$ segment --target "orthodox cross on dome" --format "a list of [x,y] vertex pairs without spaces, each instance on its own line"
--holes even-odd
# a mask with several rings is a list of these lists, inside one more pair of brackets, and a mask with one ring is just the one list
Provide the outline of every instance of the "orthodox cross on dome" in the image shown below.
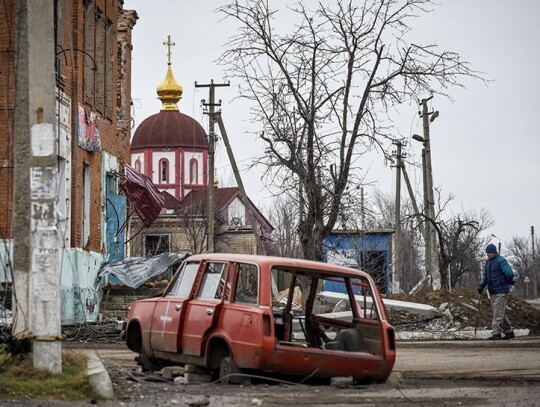
[[170,66],[171,62],[171,47],[177,45],[173,42],[171,42],[171,37],[169,34],[167,37],[167,41],[163,42],[163,45],[167,46],[167,53],[168,63]]
[[171,47],[177,45],[171,41],[171,36],[168,34],[167,39],[163,44],[167,47],[167,56],[168,62],[167,73],[164,80],[157,88],[158,97],[162,102],[162,106],[161,111],[170,110],[178,111],[177,102],[181,99],[183,92],[183,88],[174,78],[171,67]]

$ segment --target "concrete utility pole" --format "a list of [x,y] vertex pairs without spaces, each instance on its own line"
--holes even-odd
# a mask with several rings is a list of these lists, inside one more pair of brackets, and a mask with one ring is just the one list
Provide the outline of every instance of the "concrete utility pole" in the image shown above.
[[361,215],[361,227],[364,232],[366,230],[365,215],[365,198],[364,187],[361,187],[361,209],[360,207]]
[[436,232],[433,223],[435,219],[432,166],[431,161],[430,134],[430,123],[439,115],[438,111],[429,113],[427,103],[433,96],[426,99],[422,99],[423,137],[413,136],[416,140],[422,141],[424,146],[422,156],[423,162],[424,198],[426,217],[426,235],[425,246],[426,268],[431,278],[432,289],[437,290],[441,289],[441,281],[437,256],[437,241]]
[[392,142],[398,147],[395,154],[397,160],[396,169],[396,185],[395,208],[395,217],[394,240],[394,267],[393,286],[392,293],[400,293],[400,283],[402,266],[401,253],[401,199],[401,180],[402,158],[402,148],[403,144],[400,140]]
[[[537,293],[537,289],[538,285],[537,281],[538,277],[536,271],[537,267],[535,259],[535,233],[534,226],[531,226],[531,232],[532,254],[532,268],[531,272],[532,276],[532,286],[533,288],[532,293],[534,297],[532,298],[537,298],[538,294]],[[525,285],[526,289],[530,283],[531,282],[527,282]],[[527,290],[526,292],[526,298],[527,296]]]
[[32,339],[33,364],[35,368],[55,373],[62,372],[59,273],[60,248],[62,244],[58,231],[58,186],[57,137],[55,103],[55,93],[54,0],[19,0],[17,4],[17,38],[15,132],[14,152],[17,158],[15,164],[14,225],[14,316],[13,333],[18,339]]
[[236,181],[243,199],[246,212],[246,221],[248,217],[251,225],[257,247],[257,252],[261,254],[265,255],[265,251],[254,214],[253,209],[249,203],[242,179],[240,175],[228,137],[220,112],[215,113],[215,114],[219,127],[221,135],[223,139]]
[[199,85],[195,81],[195,87],[209,87],[209,103],[205,103],[203,99],[203,106],[208,107],[209,121],[208,159],[209,165],[208,198],[208,246],[207,251],[212,254],[215,250],[215,190],[214,186],[215,180],[215,143],[216,139],[215,130],[215,122],[214,115],[216,106],[221,106],[221,101],[216,104],[215,101],[215,87],[219,87],[230,86],[230,84],[216,84],[211,80],[210,84],[205,84]]

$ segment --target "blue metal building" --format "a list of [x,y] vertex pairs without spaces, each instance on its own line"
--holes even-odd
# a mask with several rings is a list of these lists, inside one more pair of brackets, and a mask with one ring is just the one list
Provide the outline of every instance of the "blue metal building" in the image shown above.
[[[392,282],[391,269],[393,229],[381,229],[383,230],[361,231],[353,231],[343,230],[335,231],[326,238],[323,243],[324,257],[324,261],[329,263],[341,265],[353,268],[358,268],[370,274],[375,280],[381,292],[387,294],[391,292]],[[329,283],[325,286],[325,290],[339,292],[343,292],[338,283]]]

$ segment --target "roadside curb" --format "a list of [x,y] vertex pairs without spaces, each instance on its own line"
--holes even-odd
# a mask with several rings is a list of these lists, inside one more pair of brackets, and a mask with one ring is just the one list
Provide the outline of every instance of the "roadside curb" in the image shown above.
[[114,398],[114,392],[112,382],[109,375],[96,351],[87,349],[82,351],[87,355],[88,360],[87,365],[87,374],[89,383],[97,394],[106,399],[110,399]]

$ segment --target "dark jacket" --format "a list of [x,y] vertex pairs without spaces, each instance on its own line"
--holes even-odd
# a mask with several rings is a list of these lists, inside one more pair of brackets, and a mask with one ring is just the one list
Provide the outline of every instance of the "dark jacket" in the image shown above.
[[514,274],[508,262],[504,257],[497,254],[496,256],[491,259],[486,260],[484,269],[484,273],[480,281],[480,287],[483,288],[487,285],[490,294],[496,294],[509,293],[511,289],[514,276]]

